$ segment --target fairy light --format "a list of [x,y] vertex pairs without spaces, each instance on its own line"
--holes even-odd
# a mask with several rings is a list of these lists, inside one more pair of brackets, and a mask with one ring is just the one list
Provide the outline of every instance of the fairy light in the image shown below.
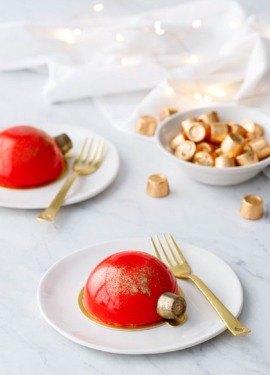
[[214,87],[213,88],[209,88],[209,90],[207,91],[211,92],[211,94],[215,97],[220,99],[224,97],[225,96],[225,92],[222,88]]
[[204,95],[203,98],[204,101],[207,102],[211,102],[212,101],[212,97],[209,95]]
[[165,31],[162,27],[161,29],[161,22],[158,20],[154,22],[154,26],[156,34],[158,35],[162,35],[166,32]]
[[[196,101],[211,102],[215,99],[221,99],[225,97],[226,93],[223,88],[217,87],[212,85],[206,89],[208,90],[202,90],[205,92],[195,92],[191,94]],[[71,45],[76,43],[78,38],[83,32],[80,28],[71,29],[65,28],[67,29],[58,29],[54,34],[54,38],[65,42],[66,43]],[[153,26],[147,26],[141,29],[142,32],[153,32],[160,36],[166,33],[160,20],[155,20]],[[201,61],[200,57],[195,54],[190,54],[183,59],[186,64],[197,64]],[[239,20],[231,19],[227,25],[230,29],[234,30],[242,26]],[[202,25],[203,21],[200,19],[196,19],[191,23],[191,27],[195,29],[199,29]],[[175,90],[170,86],[166,86],[164,90],[165,95],[171,96],[175,95]],[[104,7],[104,3],[97,3],[93,5],[93,9],[95,12],[99,12],[103,11]],[[123,56],[120,59],[120,64],[124,67],[130,65],[129,57]],[[120,43],[122,43],[126,40],[123,34],[119,33],[115,33],[115,40]],[[231,48],[231,44],[224,44],[220,53],[229,52],[227,51]]]
[[156,29],[160,29],[161,27],[161,22],[158,20],[154,22],[154,28]]
[[128,58],[124,57],[122,57],[121,61],[121,65],[126,66],[127,66],[129,62]]
[[117,33],[115,37],[118,42],[124,42],[125,39],[123,35],[119,33]]
[[194,94],[194,99],[198,101],[201,100],[202,100],[203,97],[201,93],[197,92],[195,93]]
[[171,96],[169,95],[174,95],[175,94],[175,90],[170,86],[167,86],[164,91],[166,95]]
[[163,35],[165,32],[165,30],[163,29],[156,29],[155,31],[157,35]]
[[231,20],[228,24],[228,27],[233,30],[240,28],[241,24],[240,22],[235,20]]
[[192,54],[188,56],[186,60],[186,63],[193,64],[197,64],[199,61],[199,57],[196,55]]
[[103,11],[104,7],[104,4],[102,3],[97,3],[93,5],[93,9],[95,12],[99,12]]
[[73,30],[67,28],[62,30],[58,33],[58,39],[63,41],[67,43],[68,44],[74,44],[76,41],[76,36],[74,34]]
[[193,21],[191,25],[192,25],[192,27],[196,29],[197,28],[201,27],[202,21],[199,19],[197,19]]
[[75,29],[73,32],[74,35],[77,36],[81,35],[82,34],[82,30],[80,29]]

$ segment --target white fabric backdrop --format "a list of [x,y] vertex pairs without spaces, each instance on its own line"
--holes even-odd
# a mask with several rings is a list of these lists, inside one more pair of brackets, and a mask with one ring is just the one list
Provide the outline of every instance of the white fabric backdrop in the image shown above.
[[134,129],[138,118],[141,114],[158,115],[161,107],[172,106],[182,110],[215,102],[238,103],[268,111],[270,80],[269,66],[270,56],[270,28],[267,19],[258,19],[255,15],[247,17],[238,2],[208,0],[188,2],[175,7],[171,7],[126,17],[105,19],[99,18],[85,19],[75,24],[57,25],[53,26],[11,23],[0,25],[0,41],[1,45],[0,70],[32,69],[49,76],[43,91],[44,100],[55,103],[91,97],[117,128],[136,136]]

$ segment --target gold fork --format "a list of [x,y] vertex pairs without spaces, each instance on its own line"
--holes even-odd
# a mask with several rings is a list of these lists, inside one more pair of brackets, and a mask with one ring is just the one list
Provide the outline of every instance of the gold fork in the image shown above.
[[[194,282],[194,283],[200,290],[208,300],[214,308],[229,330],[234,336],[238,336],[250,333],[251,331],[238,321],[231,313],[205,284],[196,276],[192,274],[191,269],[184,256],[180,250],[172,236],[169,233],[168,235],[170,243],[167,238],[163,233],[163,242],[167,248],[167,253],[165,250],[163,245],[159,238],[156,235],[156,243],[159,245],[157,246],[151,236],[151,243],[156,256],[161,260],[165,259],[165,262],[170,269],[173,273],[176,278],[188,279]],[[158,247],[160,248],[162,255],[158,249]],[[170,255],[168,255],[168,251]]]
[[48,207],[36,218],[43,221],[53,221],[57,214],[64,201],[67,194],[75,179],[80,175],[86,175],[94,173],[100,166],[103,160],[104,146],[104,141],[96,141],[92,150],[92,144],[93,142],[86,139],[80,149],[78,154],[73,163],[72,167],[73,171],[68,177],[60,190]]

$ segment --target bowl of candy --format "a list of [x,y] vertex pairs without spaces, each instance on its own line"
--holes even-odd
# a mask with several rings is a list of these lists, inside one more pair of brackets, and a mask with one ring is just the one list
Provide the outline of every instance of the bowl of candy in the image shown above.
[[242,183],[256,176],[270,164],[270,117],[263,113],[246,107],[227,105],[216,105],[214,106],[202,107],[178,113],[167,118],[160,127],[157,134],[158,145],[165,154],[180,166],[183,171],[191,178],[199,182],[211,185],[227,186]]

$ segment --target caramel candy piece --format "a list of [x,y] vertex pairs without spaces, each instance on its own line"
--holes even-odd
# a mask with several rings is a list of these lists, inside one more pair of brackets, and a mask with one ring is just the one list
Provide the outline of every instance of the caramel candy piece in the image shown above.
[[180,144],[175,150],[175,156],[183,160],[184,160],[188,161],[192,159],[196,151],[196,146],[194,142],[187,140]]
[[184,315],[186,311],[186,302],[184,298],[172,293],[168,292],[166,292],[161,295],[158,300],[157,305],[157,311],[158,315],[165,319],[178,319]]
[[254,151],[250,150],[252,151],[248,151],[240,155],[236,156],[236,159],[237,165],[242,166],[253,164],[257,163],[259,160],[257,155]]
[[178,112],[178,109],[174,108],[163,108],[160,112],[160,121],[164,121],[164,120],[172,115],[173,115]]
[[157,126],[157,120],[155,117],[151,116],[143,115],[145,116],[140,116],[137,126],[137,133],[147,136],[154,136]]
[[214,157],[218,157],[223,155],[222,149],[221,148],[217,148],[214,152]]
[[216,157],[215,162],[215,167],[222,168],[233,167],[237,164],[235,164],[235,159],[224,155],[219,155],[221,156]]
[[210,125],[211,133],[210,138],[211,142],[216,143],[221,143],[225,138],[228,133],[229,129],[227,124],[219,122],[220,123],[213,123]]
[[212,145],[206,142],[200,142],[202,143],[198,143],[196,146],[196,152],[205,151],[209,152],[210,154],[213,150],[213,147],[211,146]]
[[174,150],[182,143],[186,140],[186,138],[184,134],[182,133],[180,133],[177,135],[171,140],[170,145],[172,149],[173,150]]
[[264,147],[263,149],[256,151],[256,153],[258,157],[259,160],[262,160],[270,156],[270,146],[266,146],[268,147]]
[[199,116],[198,119],[203,121],[204,123],[209,124],[219,122],[219,117],[217,113],[218,112],[213,111],[212,112],[206,113]]
[[235,134],[228,134],[225,139],[222,143],[221,146],[222,153],[230,157],[234,157],[240,154],[241,154],[242,151],[244,147],[244,139],[242,136]]
[[60,148],[64,156],[73,146],[72,142],[71,140],[67,134],[63,133],[55,137],[54,138],[56,142]]
[[205,139],[206,133],[206,129],[203,124],[199,123],[195,122],[197,123],[193,123],[186,132],[187,138],[192,141],[195,142],[200,142]]
[[248,145],[252,148],[252,150],[256,152],[259,151],[264,148],[268,146],[270,146],[264,137],[258,137],[260,138],[255,138],[250,141],[249,141]]
[[148,178],[147,189],[147,194],[153,197],[163,197],[168,195],[169,193],[169,187],[167,179],[165,175],[161,174],[154,174],[156,175],[152,175]]
[[235,134],[243,136],[241,137],[246,137],[247,133],[246,129],[242,127],[242,126],[231,121],[229,122],[227,122],[228,128],[229,128],[229,132]]
[[253,137],[260,137],[264,135],[264,131],[263,127],[258,124],[254,122],[249,120],[246,120],[241,124],[244,129],[248,132],[248,136]]
[[188,118],[184,120],[183,120],[181,124],[182,128],[185,133],[187,133],[189,129],[194,123],[198,123],[197,119],[195,118]]
[[209,153],[205,151],[199,151],[201,152],[197,152],[194,157],[193,160],[194,163],[197,164],[205,166],[213,166],[214,164],[214,160],[213,156]]
[[246,195],[242,200],[240,208],[240,214],[243,218],[251,220],[255,220],[260,219],[263,215],[263,201],[261,197],[256,195]]

